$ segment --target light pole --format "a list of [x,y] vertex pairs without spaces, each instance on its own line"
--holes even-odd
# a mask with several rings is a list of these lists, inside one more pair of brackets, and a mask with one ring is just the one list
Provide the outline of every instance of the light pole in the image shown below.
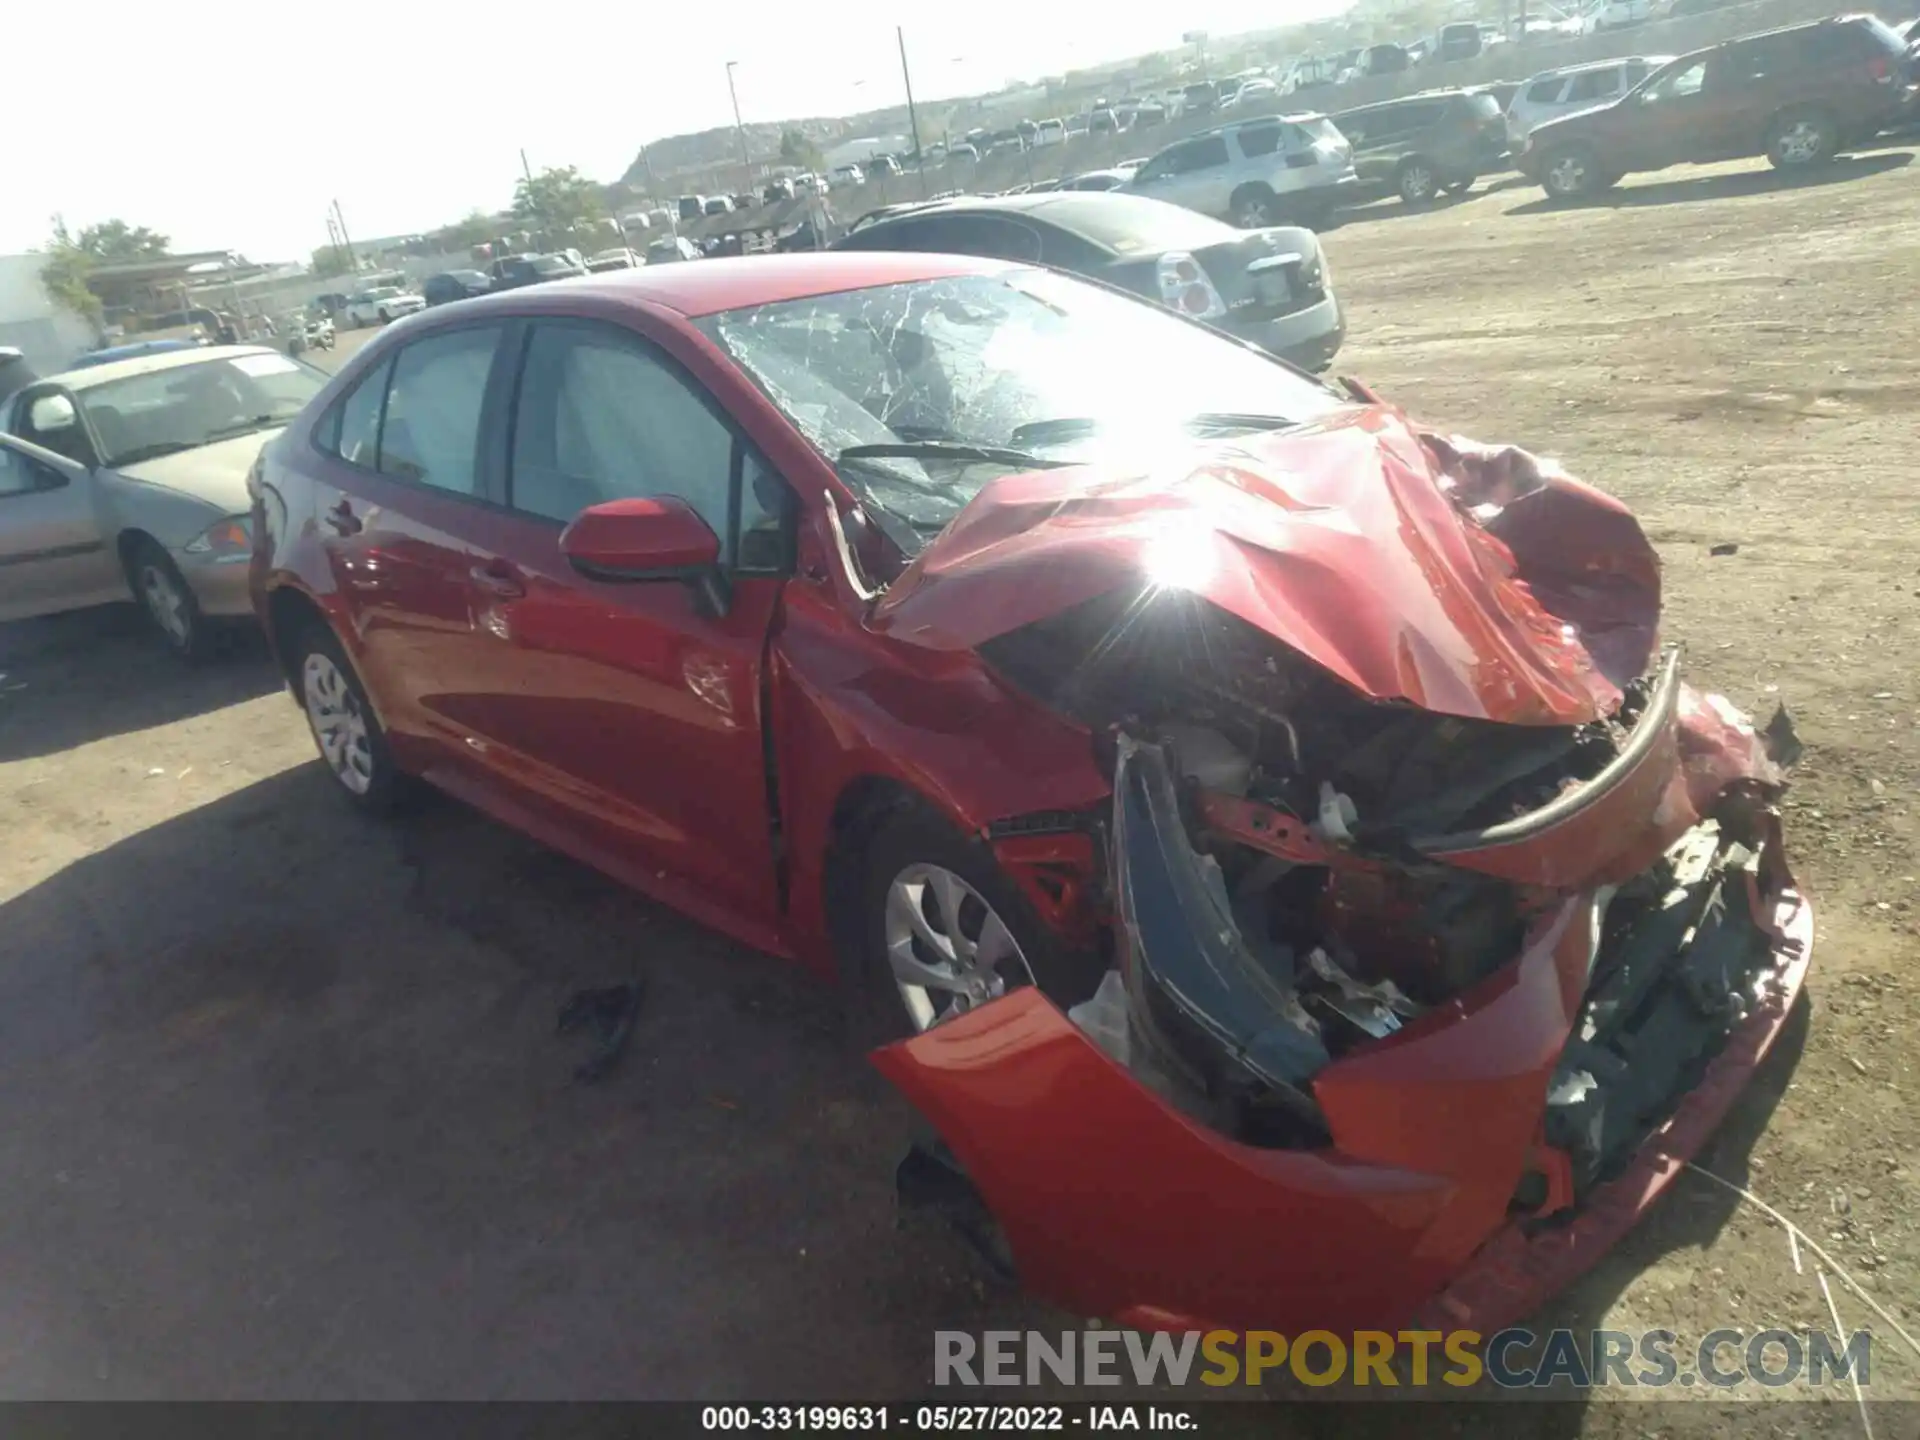
[[927,198],[927,184],[925,174],[925,159],[917,122],[917,113],[913,96],[902,27],[895,26],[902,67],[916,162],[916,171],[919,178],[922,200]]
[[752,191],[753,178],[737,97],[733,73],[738,61],[728,61],[725,66],[731,104],[735,121],[736,135],[743,172],[743,186],[745,190]]

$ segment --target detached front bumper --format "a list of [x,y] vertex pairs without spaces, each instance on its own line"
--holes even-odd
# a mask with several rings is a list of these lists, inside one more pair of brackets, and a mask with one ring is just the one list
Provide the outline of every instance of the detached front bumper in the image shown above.
[[[1122,1064],[1036,990],[1022,990],[874,1055],[876,1064],[942,1133],[1000,1223],[1026,1286],[1064,1306],[1143,1329],[1495,1328],[1523,1317],[1589,1267],[1639,1219],[1719,1123],[1783,1029],[1810,963],[1813,912],[1791,883],[1770,812],[1744,844],[1714,820],[1697,823],[1675,845],[1667,897],[1610,926],[1611,883],[1569,887],[1536,911],[1516,956],[1479,982],[1386,1035],[1335,1056],[1316,1054],[1288,1005],[1287,988],[1243,941],[1216,865],[1193,849],[1166,769],[1124,754],[1116,779],[1113,849],[1117,934],[1134,1044]],[[1197,1084],[1180,1062],[1197,1044],[1243,1082],[1293,1094],[1297,1121],[1289,1140],[1248,1143],[1232,1133],[1218,1084]],[[1705,733],[1692,708],[1624,762],[1603,800],[1662,791],[1652,779],[1681,773],[1667,737]],[[1696,771],[1706,753],[1692,737],[1682,745]]]

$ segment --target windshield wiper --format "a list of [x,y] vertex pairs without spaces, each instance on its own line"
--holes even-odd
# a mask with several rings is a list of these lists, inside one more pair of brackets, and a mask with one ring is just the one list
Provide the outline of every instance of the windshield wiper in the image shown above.
[[269,414],[264,414],[210,430],[203,443],[208,443],[286,424],[289,417],[284,418]]
[[[1088,438],[1112,427],[1109,422],[1095,417],[1062,417],[1031,422],[1016,427],[1010,438],[1017,444],[1059,445]],[[1237,412],[1204,412],[1187,417],[1180,422],[1180,428],[1205,435],[1249,431],[1264,431],[1290,428],[1299,422],[1289,417]]]
[[997,464],[1026,469],[1056,468],[1073,462],[1039,457],[1021,449],[953,441],[921,440],[857,445],[843,448],[836,457],[836,462],[891,458],[938,459]]
[[152,443],[114,456],[108,463],[113,468],[136,464],[148,460],[197,448],[193,443],[178,441],[165,441]]

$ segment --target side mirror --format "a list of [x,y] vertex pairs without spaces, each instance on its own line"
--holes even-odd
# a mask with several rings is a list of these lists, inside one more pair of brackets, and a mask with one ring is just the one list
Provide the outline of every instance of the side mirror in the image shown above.
[[45,433],[68,429],[77,424],[77,416],[73,402],[68,396],[57,394],[40,397],[33,402],[29,414],[29,423],[36,432]]
[[570,522],[560,537],[560,549],[574,569],[592,580],[627,583],[674,581],[691,583],[710,614],[725,614],[730,596],[719,565],[720,541],[708,525],[685,501],[673,496],[612,500],[585,509]]

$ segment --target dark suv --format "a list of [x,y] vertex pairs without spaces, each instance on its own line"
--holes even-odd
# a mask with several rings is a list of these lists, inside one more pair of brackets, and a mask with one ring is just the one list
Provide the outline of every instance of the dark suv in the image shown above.
[[1872,16],[1856,14],[1785,28],[1732,40],[1676,59],[1610,105],[1547,122],[1533,129],[1515,160],[1519,170],[1557,199],[1604,191],[1627,173],[1762,155],[1783,171],[1815,166],[1870,140],[1882,130],[1911,122],[1919,103],[1914,62],[1898,32]]
[[1508,146],[1504,118],[1498,99],[1485,91],[1445,90],[1428,92],[1337,113],[1331,118],[1353,147],[1355,168],[1362,186],[1390,188],[1409,204],[1429,203],[1440,191],[1464,192],[1480,174],[1498,169]]

